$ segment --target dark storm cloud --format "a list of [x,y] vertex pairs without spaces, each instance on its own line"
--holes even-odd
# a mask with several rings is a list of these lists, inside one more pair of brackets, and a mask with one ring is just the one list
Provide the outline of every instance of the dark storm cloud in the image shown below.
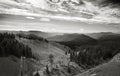
[[120,0],[106,0],[106,2],[114,4],[120,4]]
[[106,7],[104,6],[109,6],[113,8],[119,7],[120,5],[120,0],[103,0],[105,1],[101,1],[100,6]]
[[97,5],[101,7],[105,7],[111,5],[111,7],[120,6],[120,0],[87,0],[85,1],[89,1],[95,4],[96,5]]
[[[0,30],[37,30],[49,32],[65,32],[70,33],[93,32],[106,31],[110,31],[114,32],[119,31],[119,25],[115,25],[118,24],[120,24],[120,9],[118,8],[119,2],[111,0],[81,0],[81,3],[76,2],[79,0],[70,0],[75,2],[70,2],[67,4],[65,4],[70,6],[68,7],[65,6],[65,7],[61,4],[57,4],[55,5],[59,7],[53,8],[51,7],[45,2],[45,0],[18,0],[23,2],[19,2],[19,3],[13,0],[0,0]],[[117,7],[113,8],[110,7],[114,5],[117,5]],[[38,12],[34,12],[34,10],[36,11]],[[99,6],[103,5],[102,6],[102,7]],[[65,0],[60,0],[63,1]],[[23,1],[27,1],[25,2]],[[42,6],[42,10],[41,8]],[[49,9],[50,8],[50,11]],[[67,10],[68,9],[70,10]],[[110,24],[112,25],[109,25]]]

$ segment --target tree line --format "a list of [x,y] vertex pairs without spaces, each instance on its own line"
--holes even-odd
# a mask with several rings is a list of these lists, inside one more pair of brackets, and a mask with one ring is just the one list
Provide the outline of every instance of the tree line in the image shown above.
[[16,38],[14,34],[6,33],[0,33],[0,55],[1,57],[5,57],[8,56],[13,55],[17,57],[26,56],[24,57],[32,58],[33,57],[32,53],[31,48],[26,45],[25,45],[22,43],[16,40]]
[[75,62],[85,69],[88,69],[96,66],[97,65],[101,64],[108,61],[112,58],[114,57],[112,56],[114,56],[119,53],[120,53],[120,41],[116,40],[118,41],[113,40],[113,41],[111,40],[109,41],[107,41],[101,42],[95,45],[86,45],[88,44],[84,45],[78,46],[74,49],[68,51],[70,54],[70,60]]
[[46,39],[33,34],[18,34],[16,35],[20,38],[24,38],[34,40],[36,40],[48,42],[48,40]]

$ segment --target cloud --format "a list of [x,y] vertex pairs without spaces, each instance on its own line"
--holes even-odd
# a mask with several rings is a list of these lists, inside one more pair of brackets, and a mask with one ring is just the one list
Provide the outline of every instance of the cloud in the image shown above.
[[104,2],[108,4],[120,5],[118,4],[120,4],[120,0],[105,0]]
[[50,9],[45,0],[24,0],[28,3],[29,3],[34,6],[39,8],[39,7],[43,9]]
[[[25,18],[31,19],[35,19],[30,16],[32,16],[43,17],[39,19],[41,20],[39,21],[51,21],[48,19],[52,18],[50,19],[56,19],[76,21],[86,22],[91,24],[92,23],[116,23],[116,24],[120,23],[120,8],[119,10],[118,6],[113,8],[111,7],[110,8],[110,4],[106,5],[108,6],[100,7],[104,2],[106,4],[107,2],[112,3],[112,5],[111,6],[113,6],[113,4],[118,4],[117,3],[117,0],[113,1],[113,0],[108,1],[108,0],[80,0],[84,3],[79,5],[74,4],[74,5],[70,3],[71,4],[67,4],[65,5],[70,7],[66,7],[65,7],[59,4],[53,4],[59,7],[54,8],[55,9],[58,11],[54,11],[53,8],[51,8],[45,1],[46,0],[21,0],[17,1],[11,0],[0,0],[0,13],[8,14],[19,15],[25,15],[29,16]],[[69,10],[67,9],[69,8]],[[62,15],[59,15],[60,14]]]
[[80,31],[83,32],[86,30],[83,28],[81,28]]
[[17,27],[13,25],[0,25],[0,30],[9,30],[13,31],[20,30],[27,31],[26,28],[18,26]]
[[49,22],[51,20],[48,18],[40,18],[40,22],[41,21]]
[[28,19],[36,19],[33,17],[25,17]]

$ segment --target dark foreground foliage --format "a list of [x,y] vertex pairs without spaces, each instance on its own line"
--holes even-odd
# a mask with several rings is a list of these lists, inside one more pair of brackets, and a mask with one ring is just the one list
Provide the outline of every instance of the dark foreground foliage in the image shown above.
[[17,41],[14,34],[4,33],[0,33],[0,55],[1,57],[5,57],[8,56],[13,55],[17,57],[26,56],[24,57],[32,58],[33,56],[32,55],[31,48],[28,47],[28,46],[21,43]]
[[105,41],[97,43],[99,44],[93,45],[84,45],[77,47],[76,48],[76,49],[69,51],[70,53],[70,57],[71,61],[74,61],[82,67],[86,69],[94,67],[97,65],[98,65],[110,60],[112,57],[119,53],[120,53],[120,41],[116,40],[118,41],[113,40],[113,41],[111,40],[109,41]]

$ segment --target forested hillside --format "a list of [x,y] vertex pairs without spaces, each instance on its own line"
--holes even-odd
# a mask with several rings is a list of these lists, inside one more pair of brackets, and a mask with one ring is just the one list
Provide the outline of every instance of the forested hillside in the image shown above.
[[[29,64],[30,66],[26,68],[26,74],[31,74],[37,71],[35,69],[39,70],[41,76],[42,74],[46,76],[49,75],[50,75],[55,76],[53,75],[67,76],[73,76],[83,72],[86,70],[93,68],[104,63],[106,63],[110,61],[116,54],[120,53],[120,38],[119,34],[113,34],[111,33],[107,35],[107,34],[102,33],[102,35],[100,34],[91,35],[87,36],[83,34],[75,34],[68,35],[70,34],[64,35],[60,35],[47,39],[44,38],[36,35],[37,34],[29,34],[18,32],[13,34],[12,32],[7,33],[3,32],[4,33],[0,33],[0,50],[1,64],[15,70],[16,68],[16,71],[14,71],[14,74],[18,74],[20,59],[21,55],[22,56],[26,57],[26,62],[24,63],[28,66]],[[13,76],[11,71],[7,71],[10,69],[4,68],[5,70],[5,73],[4,71],[3,75],[4,76],[6,71],[9,73],[11,73],[11,76]],[[1,68],[0,70],[1,74],[3,71]],[[10,63],[11,67],[9,67],[8,63]],[[17,65],[15,66],[17,67],[13,67],[13,64]],[[28,68],[30,69],[32,70],[28,70]],[[0,66],[0,67],[4,67],[3,66]],[[98,36],[97,38],[95,37]],[[52,70],[47,70],[50,69]]]
[[[40,75],[45,75],[45,76],[49,75],[56,76],[54,75],[59,75],[63,76],[63,75],[67,76],[71,75],[75,75],[83,71],[76,63],[68,64],[70,63],[69,58],[69,57],[70,56],[66,55],[66,51],[67,52],[69,48],[63,45],[61,45],[58,43],[53,42],[49,42],[49,41],[41,37],[34,34],[19,33],[19,32],[13,34],[12,32],[8,32],[6,33],[4,32],[0,34],[0,39],[1,39],[0,43],[1,47],[0,49],[3,49],[0,52],[1,60],[0,64],[4,66],[0,66],[0,67],[4,68],[4,73],[2,69],[0,69],[0,75],[4,76],[8,76],[9,72],[10,74],[10,76],[15,76],[19,74],[21,60],[20,58],[24,56],[25,58],[24,63],[25,65],[24,69],[25,73],[24,74],[31,76],[38,70],[40,73]],[[12,70],[17,70],[15,71],[9,71],[11,67]],[[14,68],[13,65],[16,65]],[[10,66],[8,64],[9,62]]]
[[33,56],[32,55],[31,48],[30,48],[26,45],[24,45],[24,44],[17,41],[14,34],[4,33],[0,33],[0,55],[1,57],[5,57],[8,56],[13,55],[20,58],[22,56],[24,56],[28,58],[32,58]]
[[59,36],[57,36],[49,38],[49,40],[54,41],[61,44],[69,47],[71,49],[67,52],[70,53],[70,55],[71,61],[76,62],[80,66],[85,69],[88,69],[96,66],[103,63],[107,62],[114,56],[118,53],[120,52],[120,34],[110,33],[105,32],[107,33],[102,32],[104,33],[95,33],[83,35],[79,34],[69,34],[71,35],[66,34]]

